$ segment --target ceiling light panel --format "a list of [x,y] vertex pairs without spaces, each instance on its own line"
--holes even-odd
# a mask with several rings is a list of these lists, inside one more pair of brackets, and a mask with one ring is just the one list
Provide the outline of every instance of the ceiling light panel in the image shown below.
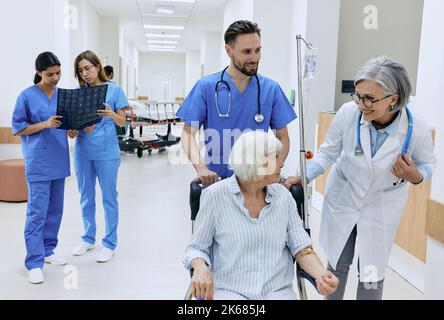
[[184,26],[165,25],[149,25],[145,24],[144,27],[145,29],[158,30],[177,30],[181,31],[184,30]]
[[170,44],[170,46],[154,45],[149,45],[149,48],[156,49],[173,49],[177,48],[175,46],[171,46]]
[[177,44],[178,42],[179,41],[174,41],[158,40],[148,40],[147,42],[151,44]]
[[178,34],[161,34],[147,33],[146,36],[148,38],[163,38],[176,39],[180,38],[180,35]]
[[157,5],[156,7],[156,11],[158,14],[162,14],[173,15],[174,13],[174,8],[176,7],[172,6],[162,5]]
[[195,0],[156,0],[156,2],[161,3],[177,3],[190,4],[194,4],[195,2]]

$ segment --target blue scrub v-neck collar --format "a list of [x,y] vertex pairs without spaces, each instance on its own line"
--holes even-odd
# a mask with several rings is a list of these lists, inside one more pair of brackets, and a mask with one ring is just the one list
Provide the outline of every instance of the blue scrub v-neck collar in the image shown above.
[[43,95],[48,103],[51,103],[56,96],[57,94],[57,89],[59,88],[55,87],[54,89],[54,93],[50,99],[43,90],[36,84],[35,85],[35,89],[36,87],[37,91],[41,93],[41,95]]
[[244,97],[244,95],[247,91],[249,88],[252,82],[252,78],[255,76],[251,76],[247,85],[242,93],[239,90],[229,74],[226,71],[226,78],[228,79],[230,87],[232,88],[231,90],[235,89],[237,93],[240,97]]

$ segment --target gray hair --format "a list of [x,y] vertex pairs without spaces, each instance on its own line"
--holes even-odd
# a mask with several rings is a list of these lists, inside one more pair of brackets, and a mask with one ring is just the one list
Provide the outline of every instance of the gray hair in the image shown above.
[[409,101],[412,89],[412,88],[406,68],[397,62],[385,56],[381,56],[370,60],[358,71],[355,82],[355,86],[360,82],[365,80],[374,81],[380,85],[381,85],[384,90],[386,95],[394,94],[398,94],[399,98],[397,103],[391,111],[395,111],[399,110],[407,105]]
[[237,177],[242,181],[258,181],[261,177],[261,170],[265,166],[267,158],[270,154],[280,152],[282,148],[281,142],[272,133],[259,130],[254,131],[249,131],[241,135],[233,146],[229,159],[229,165],[232,169]]

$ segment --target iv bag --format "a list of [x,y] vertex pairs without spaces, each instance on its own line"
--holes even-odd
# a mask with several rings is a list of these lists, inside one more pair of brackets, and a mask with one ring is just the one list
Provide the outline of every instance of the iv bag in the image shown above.
[[315,77],[315,73],[317,61],[317,48],[310,48],[312,49],[307,49],[305,53],[304,64],[304,74],[303,78],[306,79],[314,79]]

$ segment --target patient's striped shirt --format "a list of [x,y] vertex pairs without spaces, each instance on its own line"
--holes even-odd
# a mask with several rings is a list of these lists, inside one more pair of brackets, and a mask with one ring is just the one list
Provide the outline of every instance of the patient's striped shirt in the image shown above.
[[244,206],[244,198],[234,175],[209,187],[204,190],[201,197],[200,209],[196,221],[196,230],[187,249],[184,265],[189,269],[191,260],[199,257],[204,259],[210,266],[214,276],[215,299],[287,299],[296,298],[292,284],[294,276],[294,267],[292,257],[312,243],[310,238],[303,227],[302,222],[297,213],[296,204],[289,191],[279,184],[268,185],[265,200],[267,204],[261,211],[257,219],[250,218],[248,210]]

